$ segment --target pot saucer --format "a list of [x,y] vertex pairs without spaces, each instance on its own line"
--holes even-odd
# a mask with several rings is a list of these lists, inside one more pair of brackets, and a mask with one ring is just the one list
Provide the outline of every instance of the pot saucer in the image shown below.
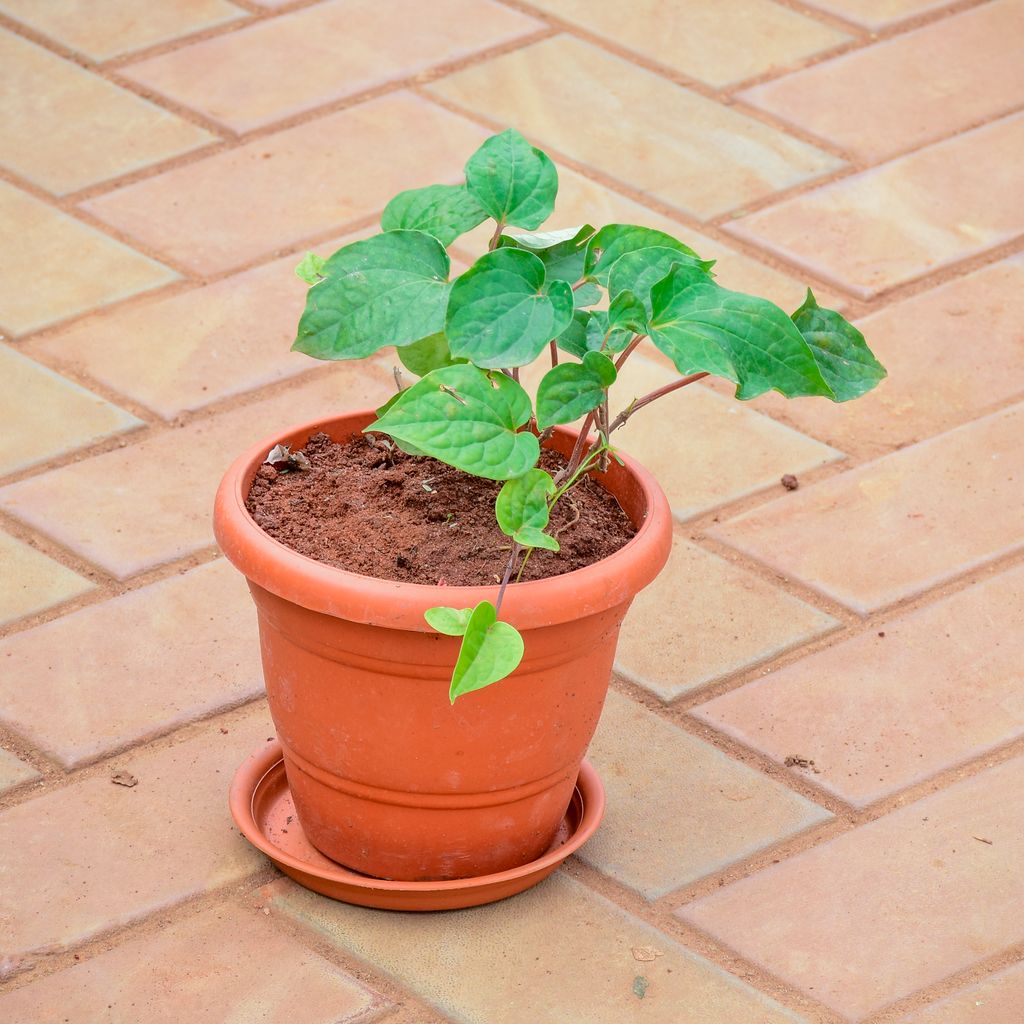
[[286,874],[308,889],[347,903],[390,910],[421,911],[456,909],[494,902],[530,888],[553,872],[594,833],[604,813],[604,788],[594,768],[586,759],[582,764],[573,797],[551,846],[542,856],[522,866],[499,873],[455,880],[410,882],[378,879],[349,870],[323,855],[310,844],[298,821],[286,779],[280,744],[274,741],[254,753],[238,768],[231,787],[229,799],[232,816],[245,838],[274,862]]

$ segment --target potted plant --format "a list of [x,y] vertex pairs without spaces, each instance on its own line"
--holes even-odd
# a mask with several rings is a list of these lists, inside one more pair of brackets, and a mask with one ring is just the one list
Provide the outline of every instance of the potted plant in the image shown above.
[[[638,225],[584,226],[538,233],[554,206],[558,178],[552,161],[512,129],[485,141],[465,166],[465,184],[428,186],[398,194],[383,211],[380,234],[342,247],[327,260],[309,253],[297,269],[310,286],[294,348],[319,359],[363,359],[392,344],[403,366],[418,379],[375,412],[359,411],[281,432],[239,459],[225,477],[216,500],[215,531],[226,556],[247,576],[258,610],[267,689],[298,817],[312,845],[340,864],[371,876],[408,881],[475,877],[513,869],[543,854],[562,820],[606,694],[619,626],[632,598],[663,568],[672,540],[666,498],[645,470],[615,449],[616,431],[657,398],[712,374],[733,382],[740,400],[769,391],[847,401],[871,389],[886,375],[858,330],[811,295],[791,317],[769,301],[719,287],[711,263],[668,234]],[[470,495],[433,522],[439,531],[490,497],[504,546],[480,577],[451,581],[436,564],[420,565],[420,574],[345,569],[325,553],[335,544],[293,518],[334,499],[305,489],[335,484],[351,510],[347,457],[392,480],[412,474],[428,506],[442,472],[450,495]],[[610,409],[609,388],[632,353],[643,343],[655,346],[675,364],[680,379],[617,410]],[[610,552],[589,564],[563,562],[584,495],[623,510]],[[369,530],[365,516],[332,516],[334,532],[361,531],[349,549],[402,563],[402,516],[391,516],[386,536]],[[487,252],[452,282],[447,245],[489,219],[495,224]],[[451,557],[457,569],[495,540],[483,526]],[[520,370],[541,357],[551,359],[533,401],[520,381]],[[665,423],[665,444],[687,444]],[[259,510],[276,496],[286,502],[271,514]]]

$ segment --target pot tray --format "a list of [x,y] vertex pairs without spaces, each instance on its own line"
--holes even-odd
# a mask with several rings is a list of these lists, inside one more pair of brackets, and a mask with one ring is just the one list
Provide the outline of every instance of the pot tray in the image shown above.
[[530,888],[551,874],[595,832],[604,812],[604,788],[594,768],[587,760],[583,762],[572,799],[549,851],[534,861],[503,872],[456,880],[411,882],[377,879],[348,869],[324,856],[311,845],[298,822],[286,778],[280,744],[274,740],[250,756],[239,768],[232,783],[229,800],[233,818],[246,839],[270,858],[283,872],[308,889],[340,901],[375,908],[404,911],[429,911],[464,908],[497,901]]

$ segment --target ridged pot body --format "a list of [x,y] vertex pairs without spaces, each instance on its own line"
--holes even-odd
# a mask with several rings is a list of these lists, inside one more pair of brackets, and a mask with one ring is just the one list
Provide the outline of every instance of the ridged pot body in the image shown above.
[[[500,615],[523,633],[526,654],[513,676],[449,703],[448,687],[460,640],[432,632],[422,613],[435,605],[467,607],[496,598],[497,587],[434,587],[374,579],[318,563],[278,543],[257,527],[244,505],[255,472],[275,443],[300,447],[319,430],[340,441],[362,430],[375,417],[366,411],[300,427],[264,441],[237,460],[223,479],[215,505],[215,531],[226,556],[246,575],[258,612],[262,657],[270,709],[283,750],[288,781],[302,828],[319,851],[349,868],[376,877],[403,880],[466,878],[505,870],[534,860],[550,846],[571,798],[579,767],[596,727],[608,687],[619,628],[632,599],[664,566],[671,544],[671,518],[665,497],[644,469],[628,460],[601,477],[638,528],[637,535],[617,553],[583,570],[509,587]],[[568,455],[575,437],[559,430],[549,444]]]

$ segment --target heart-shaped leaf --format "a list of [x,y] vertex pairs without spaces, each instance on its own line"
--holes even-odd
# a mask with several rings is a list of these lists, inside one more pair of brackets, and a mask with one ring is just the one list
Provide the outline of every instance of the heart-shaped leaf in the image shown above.
[[452,636],[462,636],[466,633],[473,610],[472,608],[460,609],[443,606],[438,606],[425,610],[424,617],[428,624],[439,633]]
[[617,377],[614,364],[604,353],[589,351],[584,354],[582,363],[561,363],[547,372],[540,382],[537,397],[537,424],[542,429],[558,424],[572,422],[598,406],[605,399],[607,390]]
[[457,359],[451,355],[446,337],[442,331],[407,345],[398,347],[396,351],[400,361],[413,374],[422,377],[436,369],[458,364],[466,361]]
[[791,319],[770,301],[721,288],[698,269],[676,265],[668,277],[652,289],[653,316],[649,335],[656,346],[671,358],[682,375],[704,370],[737,383],[736,398],[751,399],[773,388],[788,397],[807,395],[834,397],[807,344]]
[[587,282],[573,290],[574,304],[577,309],[592,306],[600,302],[603,294],[601,288],[592,282]]
[[506,234],[500,237],[499,246],[519,248],[535,253],[544,263],[547,281],[562,280],[572,285],[581,279],[587,241],[594,233],[594,228],[588,224],[577,227],[547,232]]
[[573,300],[571,288],[563,281],[555,281],[545,286],[544,264],[533,253],[513,248],[500,248],[484,255],[453,284],[447,310],[445,330],[453,356],[469,359],[478,366],[489,368],[506,368],[526,365],[534,360],[549,340],[560,335],[573,318]]
[[513,534],[513,540],[524,548],[542,548],[556,552],[560,550],[560,546],[558,542],[553,536],[546,534],[541,530],[534,527],[524,527]]
[[647,334],[648,311],[640,300],[631,290],[621,290],[615,297],[610,304],[608,312],[608,324],[611,329],[642,334]]
[[587,336],[586,343],[588,350],[616,354],[624,350],[628,345],[633,336],[634,331],[616,327],[611,324],[609,311],[603,310],[590,310],[591,316],[587,324]]
[[519,384],[502,374],[488,374],[467,363],[434,370],[402,393],[388,410],[365,430],[386,433],[397,441],[411,445],[423,453],[471,474],[495,480],[504,480],[521,475],[534,466],[539,455],[539,444],[536,436],[528,431],[517,431],[530,417],[532,411],[529,397]]
[[558,184],[556,167],[546,155],[534,147],[517,131],[509,129],[486,140],[465,165],[466,186],[488,215],[502,225],[513,225],[529,230],[537,229],[553,211]]
[[627,253],[646,248],[655,247],[669,248],[690,256],[695,260],[700,260],[695,251],[667,233],[641,226],[624,224],[610,224],[598,231],[589,241],[585,258],[584,269],[585,276],[607,286],[609,273],[615,262]]
[[450,286],[447,282],[449,259],[444,247],[433,236],[417,231],[404,230],[387,232],[340,248],[321,266],[324,279],[310,288],[293,349],[321,359],[354,359],[367,357],[386,345],[404,345],[442,330]]
[[505,534],[516,539],[523,529],[529,528],[539,532],[548,524],[549,518],[548,498],[556,491],[554,481],[548,473],[539,469],[531,469],[520,477],[507,481],[502,487],[496,500],[495,511],[498,524]]
[[520,665],[524,652],[524,642],[517,630],[508,623],[497,620],[495,607],[489,601],[482,601],[474,609],[469,619],[451,681],[449,695],[451,703],[464,694],[483,688],[508,676]]
[[861,332],[837,312],[819,306],[809,288],[804,304],[792,315],[792,319],[809,347],[822,375],[834,393],[836,402],[852,400],[869,391],[887,376],[887,372],[870,351]]
[[591,316],[591,311],[578,309],[574,313],[571,322],[556,339],[556,343],[559,349],[581,359],[588,349],[587,344],[587,329]]
[[682,251],[665,246],[651,246],[626,252],[611,265],[608,277],[608,293],[613,301],[622,291],[630,291],[642,303],[648,318],[651,313],[650,291],[653,286],[667,276],[674,266],[683,265],[709,272],[715,261],[705,261],[697,259]]
[[400,192],[386,206],[381,217],[382,230],[410,229],[422,231],[431,235],[447,246],[458,237],[474,228],[487,219],[488,214],[464,185],[434,185]]

